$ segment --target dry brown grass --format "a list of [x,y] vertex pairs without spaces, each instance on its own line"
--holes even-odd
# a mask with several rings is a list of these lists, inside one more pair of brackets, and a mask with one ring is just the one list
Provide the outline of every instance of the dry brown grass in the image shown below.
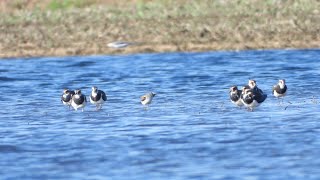
[[[230,1],[222,0],[218,1],[206,0],[196,3],[190,0],[181,0],[177,1],[167,0],[146,1],[138,0],[127,1],[105,0],[91,0],[82,5],[75,5],[71,3],[63,7],[57,8],[52,5],[50,0],[19,0],[28,7],[23,9],[9,4],[14,1],[6,4],[2,1],[1,8],[6,7],[0,17],[0,57],[33,56],[54,56],[96,54],[178,51],[195,51],[231,49],[290,48],[301,48],[320,47],[320,2],[316,0],[305,1],[297,0],[277,1],[273,0],[261,1],[256,0],[244,1]],[[106,46],[107,42],[122,41],[137,42],[137,45],[122,49],[111,49]]]

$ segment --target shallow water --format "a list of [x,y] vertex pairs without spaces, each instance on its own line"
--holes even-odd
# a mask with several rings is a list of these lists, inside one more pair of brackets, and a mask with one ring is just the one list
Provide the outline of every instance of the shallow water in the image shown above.
[[[319,85],[320,69],[320,50],[263,50],[257,51],[190,53],[143,54],[123,56],[98,56],[24,59],[4,60],[0,61],[0,80],[1,84],[0,109],[0,171],[1,179],[178,179],[319,179],[320,157]],[[255,79],[259,87],[268,94],[267,100],[252,113],[236,107],[228,100],[228,90],[231,85],[245,85],[249,78]],[[107,93],[108,101],[101,111],[95,111],[94,105],[88,105],[83,112],[70,110],[61,104],[60,97],[63,88],[80,89],[88,96],[94,84]],[[289,89],[287,96],[281,105],[271,94],[271,87],[281,78],[285,78]],[[145,110],[139,102],[139,97],[150,90],[158,93],[149,109]]]

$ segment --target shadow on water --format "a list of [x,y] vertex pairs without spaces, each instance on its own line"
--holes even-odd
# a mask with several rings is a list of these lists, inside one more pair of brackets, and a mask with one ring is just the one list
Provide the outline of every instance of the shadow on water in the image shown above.
[[76,62],[70,65],[65,66],[68,67],[70,67],[73,68],[71,67],[78,68],[76,67],[81,68],[91,66],[95,64],[95,62],[91,61],[79,61],[81,62]]
[[8,145],[0,145],[0,153],[14,153],[23,152],[23,150],[17,147],[18,146]]

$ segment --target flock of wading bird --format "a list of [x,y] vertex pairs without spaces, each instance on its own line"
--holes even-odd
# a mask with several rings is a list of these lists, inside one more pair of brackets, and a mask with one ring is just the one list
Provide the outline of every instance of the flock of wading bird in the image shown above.
[[[72,107],[76,110],[80,109],[84,112],[84,107],[86,106],[87,100],[86,96],[80,92],[82,91],[78,89],[73,91],[68,89],[64,89],[61,98],[61,100],[63,104],[68,106],[69,108]],[[103,104],[107,101],[107,97],[105,92],[101,90],[99,90],[96,86],[92,86],[92,91],[90,97],[90,103],[96,106],[96,110],[100,110],[101,109]],[[150,92],[140,97],[141,104],[145,106],[146,108],[151,103],[153,98],[156,94],[154,92]]]
[[[248,110],[253,111],[253,109],[257,107],[262,103],[264,102],[267,97],[267,94],[263,93],[263,91],[257,87],[256,81],[254,80],[249,80],[248,85],[245,86],[244,85],[240,91],[237,87],[238,86],[232,86],[230,89],[230,98],[231,102],[240,107],[245,106]],[[274,92],[272,92],[275,97],[280,98],[285,96],[287,91],[287,87],[284,79],[280,79],[277,84],[273,86],[272,91]]]
[[[265,101],[267,95],[262,90],[258,88],[255,80],[249,80],[249,83],[240,90],[235,86],[230,87],[230,98],[231,102],[240,107],[243,106],[247,107],[248,110],[251,111]],[[74,91],[68,89],[64,89],[61,98],[62,103],[68,106],[73,107],[76,111],[81,108],[83,112],[85,105],[86,107],[87,100],[86,96],[78,89]],[[99,90],[96,86],[92,86],[92,91],[90,97],[90,102],[96,106],[96,110],[101,110],[103,103],[107,101],[107,97],[105,91]],[[287,91],[287,87],[283,78],[277,84],[273,86],[273,95],[278,98],[285,96]],[[150,92],[140,97],[140,103],[146,107],[151,103],[153,98],[157,94]]]

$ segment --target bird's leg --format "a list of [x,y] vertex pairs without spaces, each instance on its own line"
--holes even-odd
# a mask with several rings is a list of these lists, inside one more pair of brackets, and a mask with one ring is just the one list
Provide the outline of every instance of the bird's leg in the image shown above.
[[277,97],[279,107],[280,105],[281,107],[281,102],[279,97]]
[[282,106],[284,101],[283,102],[283,97],[278,97],[279,105]]

